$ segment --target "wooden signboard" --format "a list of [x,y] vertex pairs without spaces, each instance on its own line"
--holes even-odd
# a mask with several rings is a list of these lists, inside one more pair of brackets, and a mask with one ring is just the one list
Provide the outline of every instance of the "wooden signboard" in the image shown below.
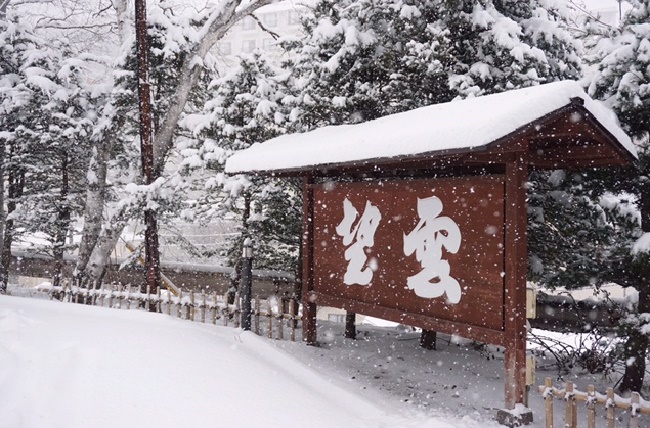
[[362,313],[413,325],[456,333],[480,340],[493,339],[499,344],[504,327],[504,191],[505,181],[503,176],[459,178],[328,183],[314,186],[313,246],[313,290],[320,304],[348,302],[347,307],[356,305]]

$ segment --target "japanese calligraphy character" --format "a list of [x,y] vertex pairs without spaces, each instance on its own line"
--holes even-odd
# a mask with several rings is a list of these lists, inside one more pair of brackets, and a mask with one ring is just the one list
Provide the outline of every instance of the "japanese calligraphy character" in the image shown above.
[[348,247],[344,254],[345,260],[349,261],[347,269],[344,275],[344,283],[347,285],[357,284],[362,285],[367,285],[372,281],[374,265],[368,266],[365,248],[371,248],[374,244],[374,235],[381,219],[381,214],[378,208],[367,200],[364,212],[357,221],[358,212],[351,202],[346,198],[343,203],[344,218],[336,228],[336,233],[343,238],[342,241],[344,246]]
[[458,225],[448,217],[438,217],[444,206],[438,197],[434,196],[422,199],[418,198],[417,212],[420,219],[414,230],[408,234],[404,234],[404,255],[409,256],[415,252],[416,259],[421,263],[422,269],[419,273],[407,278],[407,285],[409,289],[413,289],[418,296],[426,298],[437,298],[446,293],[448,301],[455,304],[459,302],[462,294],[458,281],[450,276],[450,266],[448,261],[442,259],[442,247],[452,253],[456,253],[459,249],[461,241],[461,234]]

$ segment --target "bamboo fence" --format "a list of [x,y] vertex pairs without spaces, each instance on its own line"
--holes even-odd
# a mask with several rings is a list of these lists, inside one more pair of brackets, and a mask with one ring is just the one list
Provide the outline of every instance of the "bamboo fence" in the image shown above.
[[593,385],[589,385],[586,392],[577,390],[572,382],[567,382],[564,388],[557,388],[553,386],[552,378],[545,378],[545,385],[538,386],[538,390],[545,399],[546,407],[546,428],[554,428],[554,398],[564,399],[565,403],[563,427],[568,428],[578,428],[578,401],[586,404],[586,428],[596,428],[597,412],[599,407],[605,410],[605,427],[610,428],[615,428],[616,420],[615,410],[625,411],[629,416],[628,428],[640,428],[640,415],[650,415],[650,402],[641,398],[638,392],[633,392],[629,398],[622,397],[614,393],[614,388],[608,388],[605,394],[597,392]]
[[[240,327],[241,319],[241,295],[235,292],[234,298],[228,294],[224,295],[179,291],[178,296],[169,292],[143,293],[130,286],[103,286],[98,289],[86,289],[65,284],[60,287],[52,287],[49,292],[49,299],[119,309],[142,309],[150,312],[153,304],[155,312],[186,320],[217,325]],[[263,300],[256,296],[252,300],[251,330],[258,335],[266,334],[267,338],[285,339],[285,329],[291,342],[296,340],[296,332],[301,317],[298,310],[298,302],[296,298],[282,297],[277,299],[277,305],[270,299]]]

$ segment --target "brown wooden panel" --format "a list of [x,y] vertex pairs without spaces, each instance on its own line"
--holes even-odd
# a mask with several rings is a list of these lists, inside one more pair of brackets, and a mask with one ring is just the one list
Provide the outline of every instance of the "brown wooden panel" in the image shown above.
[[[314,187],[313,246],[313,288],[316,292],[418,315],[500,331],[504,330],[504,200],[504,180],[502,176],[415,180],[375,181],[348,183],[328,183]],[[461,236],[459,248],[453,248],[453,243],[439,249],[442,253],[432,259],[448,261],[448,275],[426,275],[433,284],[446,277],[457,281],[460,288],[460,299],[456,304],[448,299],[453,290],[439,297],[421,296],[439,288],[439,284],[416,287],[420,296],[408,286],[408,278],[422,273],[424,264],[417,260],[418,254],[426,258],[425,251],[405,253],[405,235],[412,237],[419,224],[427,227],[442,223],[443,229],[430,228],[422,237],[427,237],[426,247],[428,251],[455,235],[449,222],[456,223]],[[344,202],[349,201],[348,210],[356,210],[355,222],[344,223]],[[367,212],[381,215],[381,220],[365,224]],[[358,226],[362,232],[366,225],[365,238],[352,234]],[[431,252],[426,252],[429,256],[425,273],[431,272]],[[366,286],[351,282],[364,277],[366,282],[371,277]],[[438,208],[443,208],[436,217],[434,198],[438,198]],[[419,200],[429,201],[421,205],[422,212],[418,213]],[[422,224],[420,214],[430,219]],[[344,243],[344,235],[349,235],[350,241]],[[346,278],[346,271],[356,273]],[[361,257],[362,263],[354,267]]]

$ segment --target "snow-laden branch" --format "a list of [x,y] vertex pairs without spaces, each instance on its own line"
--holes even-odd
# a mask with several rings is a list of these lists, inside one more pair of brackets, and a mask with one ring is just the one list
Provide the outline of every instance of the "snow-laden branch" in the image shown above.
[[172,98],[169,109],[165,115],[154,141],[154,170],[158,172],[162,171],[165,157],[173,145],[174,132],[191,90],[197,83],[202,69],[200,65],[209,51],[217,42],[221,40],[234,23],[261,7],[273,2],[275,0],[254,0],[250,2],[239,0],[227,0],[219,7],[215,8],[207,22],[200,32],[200,39],[185,60],[181,67],[179,84]]

